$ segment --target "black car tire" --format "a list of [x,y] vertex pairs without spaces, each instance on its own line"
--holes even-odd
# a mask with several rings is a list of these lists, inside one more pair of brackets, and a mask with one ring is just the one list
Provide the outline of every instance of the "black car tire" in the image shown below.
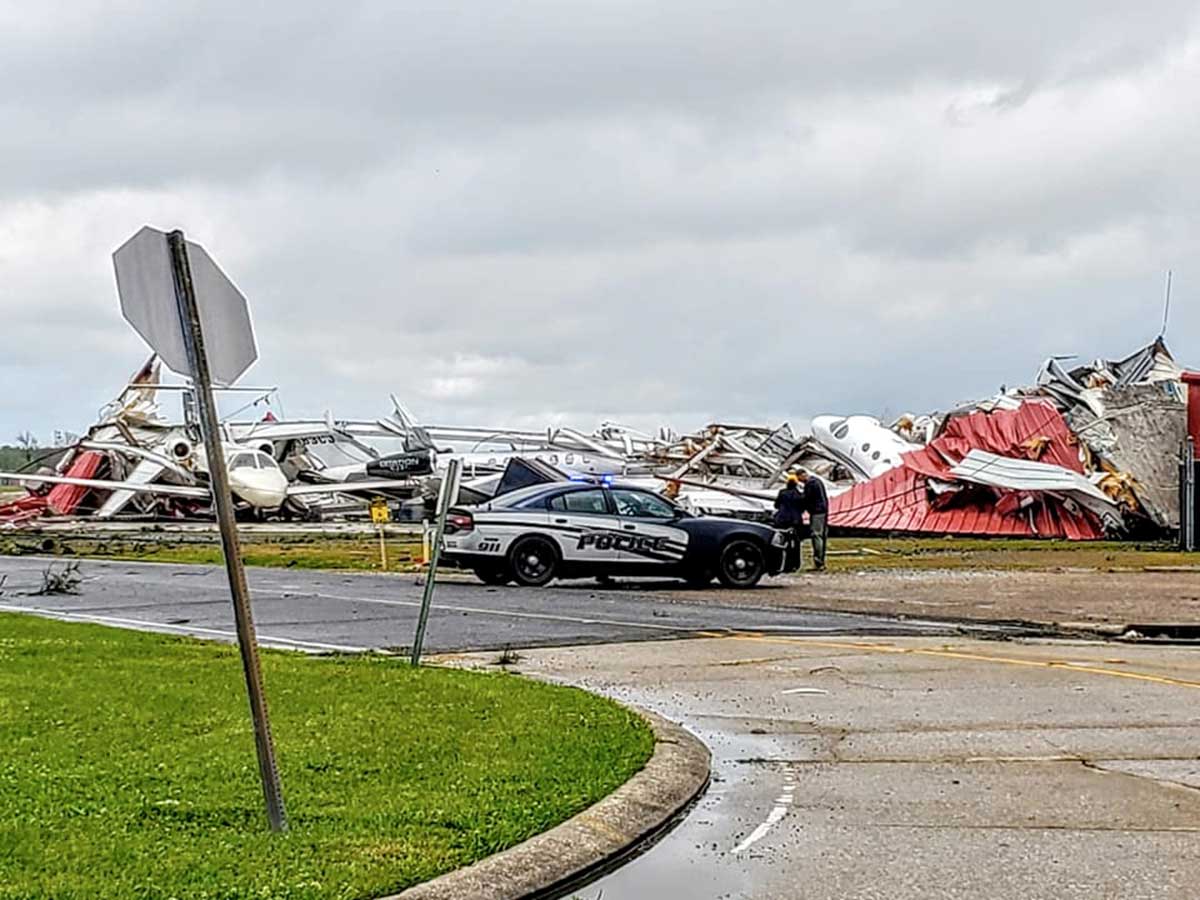
[[478,579],[487,585],[500,586],[508,583],[514,579],[504,562],[490,565],[477,565],[472,569]]
[[548,584],[555,576],[558,565],[558,550],[548,538],[532,535],[518,539],[510,549],[508,556],[508,567],[514,580],[522,586],[539,587]]
[[748,538],[733,538],[724,545],[720,552],[717,570],[718,578],[724,586],[731,588],[749,588],[755,586],[766,572],[766,560],[764,551],[758,543]]

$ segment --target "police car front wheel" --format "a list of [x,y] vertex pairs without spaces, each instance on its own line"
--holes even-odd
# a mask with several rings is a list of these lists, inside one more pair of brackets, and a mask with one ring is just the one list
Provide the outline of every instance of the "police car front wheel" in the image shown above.
[[548,584],[555,576],[558,563],[558,554],[556,548],[548,539],[538,536],[530,536],[519,539],[512,547],[509,554],[509,567],[516,583],[526,586],[542,586]]
[[765,556],[761,547],[754,541],[743,538],[735,538],[723,546],[720,555],[718,569],[718,578],[724,586],[732,588],[753,588],[764,575],[766,568]]

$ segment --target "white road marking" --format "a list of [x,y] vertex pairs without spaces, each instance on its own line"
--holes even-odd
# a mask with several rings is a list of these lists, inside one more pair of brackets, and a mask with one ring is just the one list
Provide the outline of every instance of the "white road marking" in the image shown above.
[[780,797],[776,798],[775,804],[765,820],[760,824],[740,843],[732,849],[732,854],[736,855],[743,852],[766,836],[775,825],[783,819],[792,803],[795,787],[794,774],[789,770],[785,774],[785,784]]
[[[582,617],[460,606],[454,606],[434,603],[434,608],[438,610],[504,617],[554,621],[578,624],[617,626],[669,632],[683,632],[699,630],[677,625],[662,625],[639,622],[588,617]],[[369,603],[403,607],[418,608],[422,605],[420,601],[389,600],[385,599],[326,593],[297,588],[295,592],[300,596],[332,599],[347,602]]]
[[[96,615],[27,606],[0,604],[0,611],[20,612],[50,618],[83,621],[122,627],[130,627],[192,636],[201,635],[210,635],[237,640],[236,632],[195,626],[175,625],[150,621],[120,617]],[[313,650],[360,653],[370,648],[359,646],[338,645],[257,634],[258,643],[262,645]]]
[[824,695],[828,694],[828,691],[823,689],[808,687],[799,687],[791,689],[784,690],[780,693],[784,695],[801,694]]
[[754,829],[749,836],[733,849],[732,853],[736,855],[743,852],[763,838],[786,814],[787,806],[776,806],[771,811],[766,820]]

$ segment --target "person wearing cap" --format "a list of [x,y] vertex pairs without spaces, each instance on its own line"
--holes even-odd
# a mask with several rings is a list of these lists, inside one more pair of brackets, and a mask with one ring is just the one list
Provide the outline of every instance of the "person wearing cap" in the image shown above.
[[795,563],[786,567],[787,572],[800,569],[802,565],[802,549],[804,523],[803,518],[805,510],[805,496],[798,476],[794,471],[788,473],[786,484],[778,493],[774,501],[775,511],[773,523],[776,527],[789,532],[792,537],[791,547],[789,551],[790,561]]
[[821,479],[802,469],[796,473],[803,498],[803,507],[808,513],[813,553],[814,570],[821,571],[825,570],[828,503],[827,492]]

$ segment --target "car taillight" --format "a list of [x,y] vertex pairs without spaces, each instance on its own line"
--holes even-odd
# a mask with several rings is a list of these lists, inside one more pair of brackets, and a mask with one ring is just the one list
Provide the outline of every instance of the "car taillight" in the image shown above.
[[454,533],[473,530],[474,526],[473,516],[471,514],[459,511],[452,511],[447,515],[446,524],[446,530],[451,533]]

